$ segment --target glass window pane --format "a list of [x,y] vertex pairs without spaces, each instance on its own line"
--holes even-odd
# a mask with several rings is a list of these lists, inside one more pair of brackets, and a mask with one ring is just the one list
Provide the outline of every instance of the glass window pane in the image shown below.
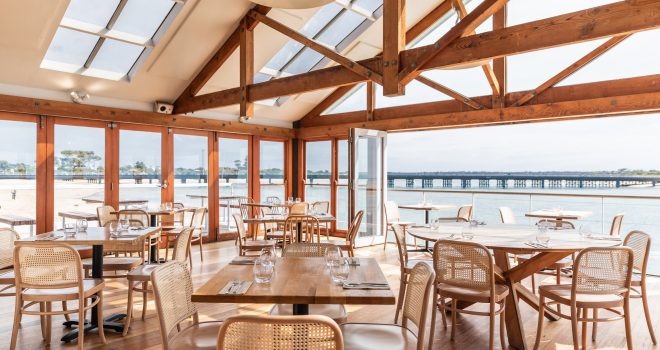
[[[422,75],[430,79],[467,96],[476,96],[491,95],[492,91],[481,66],[472,68],[458,69],[438,69],[424,72]],[[446,100],[451,98],[443,93],[443,97],[437,100]]]
[[262,202],[268,200],[268,197],[276,197],[282,202],[286,200],[285,196],[284,173],[284,142],[272,141],[260,141],[260,155],[259,159],[260,165],[260,198]]
[[[60,212],[66,216],[66,212],[81,212],[96,216],[96,209],[104,204],[105,144],[105,128],[62,125],[55,125],[54,148],[55,163],[54,196],[54,213],[55,219],[54,224],[55,228],[62,228],[66,221],[75,224],[75,220],[60,216]],[[90,226],[96,226],[98,222],[89,222]]]
[[[173,138],[174,146],[174,202],[183,204],[187,208],[194,208],[201,207],[208,208],[208,138],[204,136],[174,134]],[[206,229],[204,234],[209,233]],[[208,226],[208,220],[205,221]]]
[[322,34],[318,36],[317,40],[325,44],[332,46],[336,46],[358,27],[362,22],[366,20],[364,17],[351,11],[344,11],[337,20],[334,21]]
[[305,201],[309,203],[319,201],[330,201],[331,167],[331,150],[332,148],[331,141],[318,141],[314,142],[307,142],[305,147],[306,169]]
[[94,76],[107,79],[119,80],[125,76],[133,65],[143,50],[143,47],[114,40],[106,39],[102,45],[98,53],[92,62],[90,68],[85,71],[82,75]]
[[[0,126],[0,215],[13,215],[36,219],[36,160],[37,128],[36,123],[29,122],[9,121],[1,120]],[[22,226],[15,226],[15,230],[24,236],[34,232],[34,225],[26,225]]]
[[45,56],[40,66],[41,68],[52,69],[67,72],[75,72],[82,68],[96,44],[98,40],[96,36],[64,28],[58,28]]
[[332,114],[348,112],[357,111],[366,111],[366,106],[367,92],[366,83],[362,83],[357,86],[358,87],[347,94],[349,95],[342,100],[335,106],[322,113],[323,114]]
[[353,3],[354,6],[357,6],[361,8],[366,10],[368,12],[372,13],[383,5],[383,1],[381,0],[355,0]]
[[120,0],[71,0],[62,20],[62,24],[70,25],[77,28],[95,31],[99,31],[106,27],[111,18],[118,6]]
[[129,0],[121,13],[112,29],[111,34],[129,40],[144,43],[151,39],[171,10],[175,2],[168,0]]
[[125,207],[131,205],[147,205],[151,207],[158,207],[161,202],[161,157],[161,134],[157,132],[149,132],[126,130],[120,130],[119,141],[119,164],[120,168],[119,193],[120,207]]
[[284,72],[288,74],[293,75],[302,73],[310,71],[324,56],[309,48],[305,48],[299,56],[284,68]]
[[220,204],[219,208],[220,212],[220,232],[227,232],[235,231],[235,225],[232,215],[240,212],[237,201],[237,197],[248,197],[249,173],[249,141],[244,139],[218,138],[219,170]]
[[406,87],[406,94],[401,96],[391,97],[383,96],[382,86],[378,84],[375,84],[376,102],[376,108],[381,108],[430,102],[435,102],[441,100],[446,100],[450,99],[449,97],[432,88],[425,85],[413,79]]
[[349,165],[348,152],[348,140],[338,140],[338,180],[336,208],[337,218],[337,229],[342,230],[347,230],[349,225],[348,208],[348,169]]

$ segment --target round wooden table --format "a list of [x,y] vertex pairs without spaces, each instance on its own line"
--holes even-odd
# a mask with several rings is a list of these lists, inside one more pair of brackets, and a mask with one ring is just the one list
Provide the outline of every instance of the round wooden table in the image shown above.
[[[496,276],[498,282],[508,286],[511,291],[506,301],[505,320],[509,345],[516,349],[528,349],[526,335],[520,315],[520,306],[517,301],[522,300],[538,311],[539,300],[533,292],[521,284],[522,280],[562,259],[587,247],[606,247],[617,246],[621,244],[622,240],[594,239],[579,236],[578,230],[547,230],[550,237],[548,247],[531,246],[526,243],[535,241],[538,230],[535,226],[500,224],[490,224],[470,228],[474,236],[471,241],[481,244],[494,251],[495,264],[503,270],[502,276]],[[430,242],[434,242],[442,239],[462,239],[461,234],[464,229],[468,227],[469,223],[441,223],[436,230],[426,226],[409,227],[407,231],[411,236]],[[515,266],[511,266],[508,254],[534,254],[533,257]],[[461,302],[457,307],[464,308],[471,304]],[[558,319],[547,312],[546,317],[552,320]]]

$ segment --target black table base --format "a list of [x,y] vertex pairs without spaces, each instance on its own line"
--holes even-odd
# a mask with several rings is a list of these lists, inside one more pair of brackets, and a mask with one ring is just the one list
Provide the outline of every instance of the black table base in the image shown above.
[[[114,331],[118,333],[122,333],[124,329],[124,322],[115,322],[121,320],[125,318],[127,314],[114,314],[105,318],[103,326],[104,330],[110,330]],[[80,327],[79,327],[69,332],[62,337],[60,341],[67,342],[67,343],[77,339],[79,332]],[[97,322],[91,322],[85,319],[85,324],[83,328],[85,333],[87,333],[93,330],[98,328]],[[64,327],[70,328],[79,325],[79,321],[71,320],[63,323]]]
[[309,315],[309,305],[307,304],[293,304],[293,315]]

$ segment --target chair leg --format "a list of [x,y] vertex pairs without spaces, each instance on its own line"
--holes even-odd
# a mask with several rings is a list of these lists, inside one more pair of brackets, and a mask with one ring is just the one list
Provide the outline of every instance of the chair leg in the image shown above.
[[447,310],[446,306],[445,299],[440,293],[439,296],[439,297],[441,305],[440,312],[441,310],[441,316],[443,324],[444,329],[446,330],[447,328],[446,309]]
[[405,298],[405,293],[407,274],[403,272],[402,271],[401,275],[399,291],[396,308],[395,315],[394,324],[398,323],[398,319],[399,313],[402,307],[404,296]]
[[203,238],[200,232],[199,245],[200,255],[200,259],[203,263],[204,260],[203,255]]
[[538,320],[537,331],[536,338],[534,346],[534,350],[538,350],[539,348],[543,333],[544,321],[544,320],[545,298],[541,296],[539,301]]
[[645,278],[644,278],[641,285],[641,292],[642,302],[644,310],[647,325],[651,337],[653,345],[657,345],[657,342],[655,334],[653,329],[653,325],[651,319],[648,303]]
[[536,294],[536,287],[535,278],[535,274],[531,274],[530,279],[531,277],[532,293],[535,294]]
[[[81,320],[78,326],[79,327],[78,338],[77,337],[78,346],[77,346],[79,350],[84,350],[84,336],[85,332],[80,330],[84,330],[84,323],[86,311],[86,300],[84,297],[79,299],[78,312],[78,319]],[[100,328],[102,328],[102,324],[99,324]]]
[[103,321],[103,292],[101,291],[98,295],[99,299],[97,311],[97,324],[99,325],[98,330],[99,337],[100,337],[103,344],[107,344],[107,343],[104,332]]
[[629,297],[628,295],[625,299],[624,304],[624,311],[625,315],[624,316],[625,328],[627,345],[627,349],[629,350],[633,350],[632,333],[631,329],[630,312],[629,301]]
[[145,320],[147,307],[148,297],[147,286],[148,288],[148,282],[142,282],[142,286],[143,292],[142,291],[143,304],[141,320]]
[[[63,311],[67,311],[68,310],[67,307],[67,303],[66,301],[62,301],[62,309]],[[64,317],[66,321],[70,321],[70,317],[69,314],[64,314]]]
[[133,294],[134,292],[135,282],[131,281],[128,281],[128,292],[127,311],[124,324],[124,329],[122,333],[122,336],[126,336],[128,332],[132,318],[133,308],[133,299],[134,295]]
[[585,320],[588,319],[588,308],[582,308],[582,319],[581,342],[582,349],[586,350],[587,346],[587,328],[588,322]]
[[504,308],[505,306],[504,304],[501,306],[502,310],[500,316],[499,322],[500,324],[500,337],[501,349],[503,350],[507,349],[505,335],[505,312]]
[[50,314],[52,310],[52,302],[47,302],[45,304],[46,306],[45,310],[47,314],[46,313],[45,320],[46,318],[45,331],[45,335],[46,333],[45,340],[47,345],[49,346],[51,341],[52,329],[52,317]]
[[451,308],[452,315],[451,316],[452,322],[452,326],[450,340],[453,341],[455,336],[456,323],[457,315],[457,300],[452,298],[451,303],[452,303]]
[[[574,350],[580,350],[579,347],[578,325],[579,310],[575,306],[571,306],[571,324],[573,343]],[[539,313],[540,317],[542,317],[544,313]]]
[[492,350],[494,349],[494,343],[495,323],[495,316],[496,318],[495,311],[494,302],[491,302],[489,320],[489,349]]
[[15,350],[16,346],[18,330],[20,326],[20,322],[22,310],[23,303],[18,296],[16,299],[15,305],[14,320],[12,328],[12,333],[11,337],[10,350]]
[[165,256],[164,258],[166,263],[169,259],[169,243],[170,245],[169,235],[165,235]]
[[594,341],[595,343],[597,336],[597,327],[598,323],[599,322],[595,321],[598,317],[598,310],[599,309],[595,308],[593,310],[593,316],[594,320],[592,324],[592,341]]
[[434,283],[433,288],[433,293],[431,301],[431,321],[429,335],[429,342],[428,349],[431,350],[433,346],[433,342],[434,338],[435,330],[436,315],[438,310],[437,304],[438,300],[438,293],[437,289]]
[[[561,284],[561,270],[562,269],[558,268],[556,270],[556,284],[559,285]],[[556,305],[557,309],[557,312],[560,313],[561,313],[561,305],[559,304]],[[585,317],[586,319],[586,316]]]
[[389,231],[389,227],[387,227],[384,236],[384,242],[383,246],[384,246],[383,250],[386,250],[388,241],[387,240]]
[[[188,257],[189,259],[190,267],[192,270],[193,265],[192,256],[192,249],[191,245],[193,244],[189,244],[188,249],[189,253]],[[240,239],[239,237],[238,239]]]
[[45,304],[44,302],[40,302],[39,304],[40,318],[40,325],[42,334],[42,338],[45,340],[46,339],[46,335],[45,326],[46,321],[44,313],[45,311]]

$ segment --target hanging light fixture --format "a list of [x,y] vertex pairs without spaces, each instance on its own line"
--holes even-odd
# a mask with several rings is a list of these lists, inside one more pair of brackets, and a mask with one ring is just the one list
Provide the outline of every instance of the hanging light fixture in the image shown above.
[[262,5],[268,6],[274,8],[297,9],[301,9],[319,7],[325,5],[334,1],[335,0],[252,0],[252,2]]

